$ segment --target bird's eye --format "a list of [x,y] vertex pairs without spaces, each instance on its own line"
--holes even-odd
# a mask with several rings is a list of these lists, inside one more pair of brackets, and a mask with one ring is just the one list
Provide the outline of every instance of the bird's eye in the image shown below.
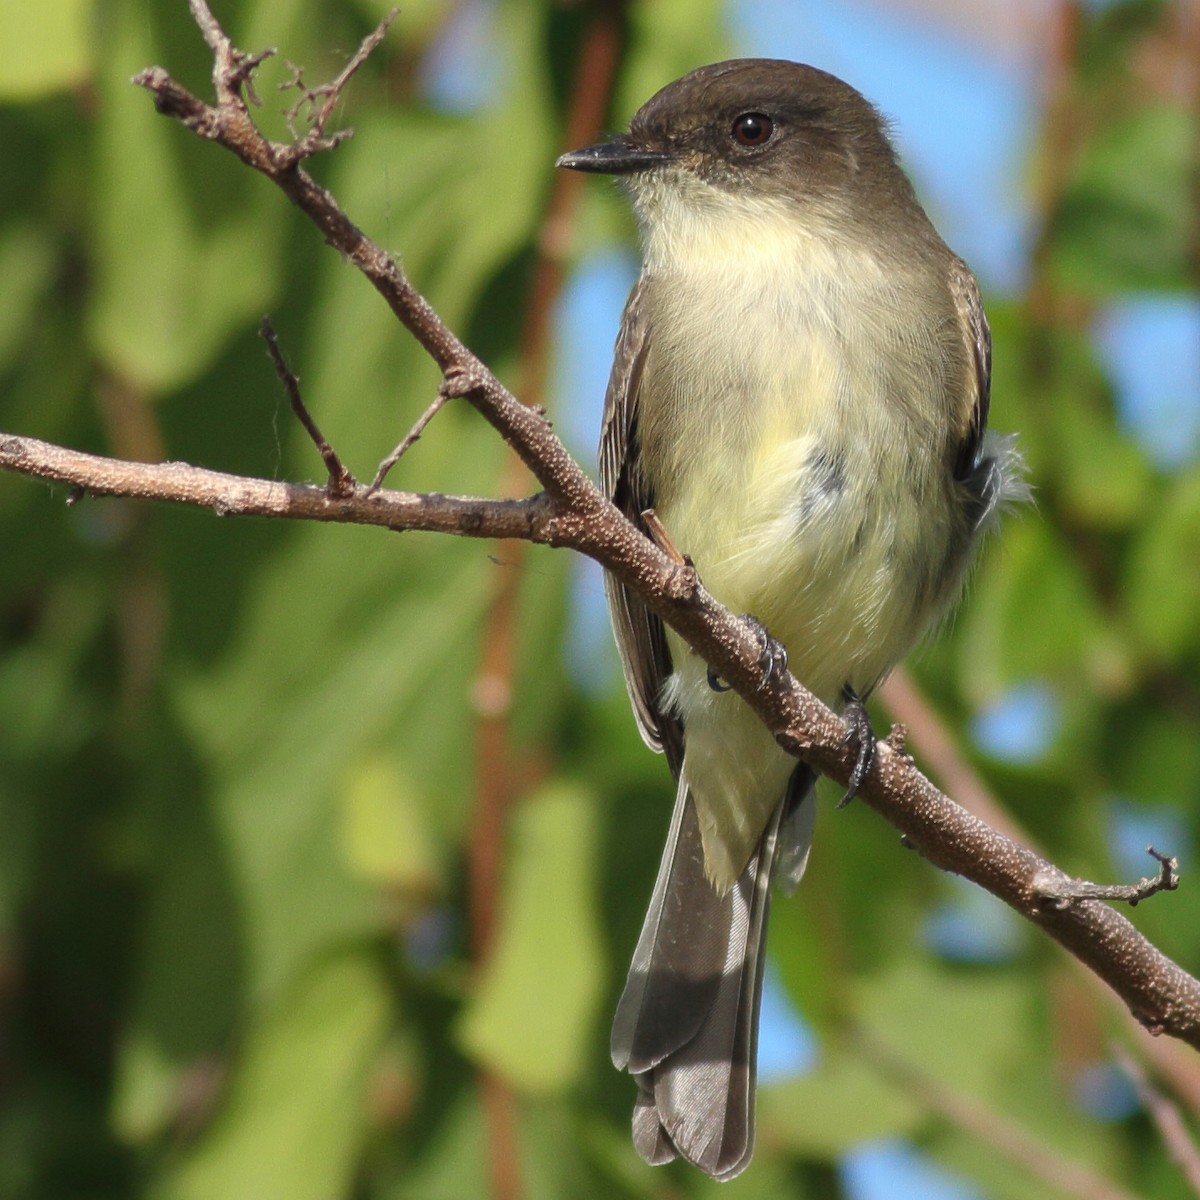
[[735,142],[744,147],[757,147],[766,143],[771,137],[774,131],[774,123],[770,117],[762,113],[752,112],[739,115],[733,122],[731,133]]

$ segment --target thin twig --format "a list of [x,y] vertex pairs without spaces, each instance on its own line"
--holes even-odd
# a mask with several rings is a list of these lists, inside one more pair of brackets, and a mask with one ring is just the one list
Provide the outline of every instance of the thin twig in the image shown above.
[[1175,858],[1158,852],[1153,846],[1147,846],[1147,853],[1159,863],[1160,869],[1156,875],[1144,877],[1133,885],[1102,885],[1083,880],[1058,877],[1035,879],[1034,886],[1042,898],[1063,906],[1083,900],[1101,900],[1123,902],[1135,907],[1139,902],[1163,891],[1175,891],[1179,886],[1178,863]]
[[285,361],[269,316],[264,316],[260,325],[260,334],[266,343],[277,374],[283,384],[294,414],[310,437],[327,468],[328,477],[326,490],[331,499],[342,499],[352,494],[358,485],[353,476],[341,462],[336,452],[321,432],[303,401],[298,378]]
[[1177,1107],[1152,1085],[1144,1070],[1121,1045],[1113,1045],[1114,1059],[1131,1081],[1142,1103],[1154,1124],[1170,1157],[1180,1168],[1194,1194],[1200,1198],[1200,1152]]
[[414,424],[406,435],[388,455],[382,460],[372,481],[367,490],[367,495],[372,495],[380,489],[387,475],[399,460],[420,437],[430,422],[451,397],[443,386],[438,392],[435,398]]
[[[285,120],[289,130],[298,143],[307,146],[310,153],[332,149],[340,141],[349,136],[348,130],[325,138],[325,128],[335,106],[347,84],[383,40],[389,27],[399,14],[399,8],[392,8],[362,42],[336,78],[328,83],[311,88],[304,86],[301,69],[292,65],[293,78],[279,85],[280,90],[296,89],[299,93],[297,100],[285,114]],[[297,135],[293,126],[304,104],[309,104],[309,130],[307,134]],[[317,97],[323,97],[323,104],[316,108]]]
[[916,1097],[926,1108],[995,1150],[1059,1194],[1085,1200],[1139,1200],[1136,1196],[1093,1170],[1087,1164],[1069,1158],[1005,1116],[975,1099],[952,1088],[897,1052],[892,1046],[864,1027],[856,1026],[851,1030],[852,1041],[864,1061],[900,1087],[906,1095]]
[[648,535],[660,549],[679,565],[688,565],[689,561],[686,556],[677,548],[669,532],[654,508],[647,508],[640,513]]

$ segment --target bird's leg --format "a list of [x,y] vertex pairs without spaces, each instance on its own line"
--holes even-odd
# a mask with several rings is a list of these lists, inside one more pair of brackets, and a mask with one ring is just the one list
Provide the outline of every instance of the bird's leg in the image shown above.
[[847,704],[841,716],[849,728],[844,740],[845,745],[856,743],[858,748],[855,763],[849,778],[847,791],[839,802],[838,807],[844,807],[855,797],[870,771],[876,755],[877,739],[871,726],[864,702],[850,685],[843,686],[843,696]]

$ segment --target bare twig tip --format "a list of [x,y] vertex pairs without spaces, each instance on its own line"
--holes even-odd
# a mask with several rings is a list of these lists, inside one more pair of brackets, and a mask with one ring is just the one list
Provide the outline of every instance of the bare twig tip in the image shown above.
[[641,513],[641,518],[650,539],[678,566],[685,566],[688,561],[686,557],[676,546],[664,523],[653,508],[646,508]]
[[387,475],[400,459],[421,436],[428,424],[449,399],[453,398],[443,384],[434,400],[427,408],[400,443],[382,460],[372,481],[367,490],[367,496],[374,495],[381,487]]
[[[302,70],[289,61],[292,77],[278,86],[281,91],[295,89],[298,93],[297,99],[285,115],[285,121],[295,141],[294,150],[297,157],[306,157],[319,152],[329,151],[353,135],[353,131],[348,129],[326,135],[326,126],[345,87],[381,42],[399,10],[393,8],[360,44],[341,72],[330,82],[309,88],[304,84]],[[296,134],[296,123],[307,104],[309,131],[303,135]]]
[[283,384],[294,413],[306,431],[325,464],[328,474],[326,491],[329,497],[336,500],[344,499],[351,495],[357,485],[353,476],[345,467],[331,445],[322,434],[303,401],[298,378],[285,361],[269,316],[264,316],[260,324],[260,333],[266,344],[278,377]]
[[1177,859],[1160,853],[1151,846],[1146,851],[1161,865],[1157,875],[1144,877],[1131,885],[1104,885],[1071,878],[1058,871],[1040,871],[1033,878],[1032,887],[1035,894],[1050,903],[1057,910],[1063,910],[1080,901],[1093,900],[1123,902],[1135,907],[1140,902],[1160,892],[1177,890],[1179,882]]

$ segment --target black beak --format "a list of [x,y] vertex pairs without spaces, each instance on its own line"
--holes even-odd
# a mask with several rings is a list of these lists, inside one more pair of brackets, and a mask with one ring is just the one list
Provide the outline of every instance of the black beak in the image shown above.
[[674,156],[667,152],[636,147],[626,135],[609,142],[598,144],[565,153],[557,159],[556,166],[587,172],[618,175],[639,172],[672,160]]

